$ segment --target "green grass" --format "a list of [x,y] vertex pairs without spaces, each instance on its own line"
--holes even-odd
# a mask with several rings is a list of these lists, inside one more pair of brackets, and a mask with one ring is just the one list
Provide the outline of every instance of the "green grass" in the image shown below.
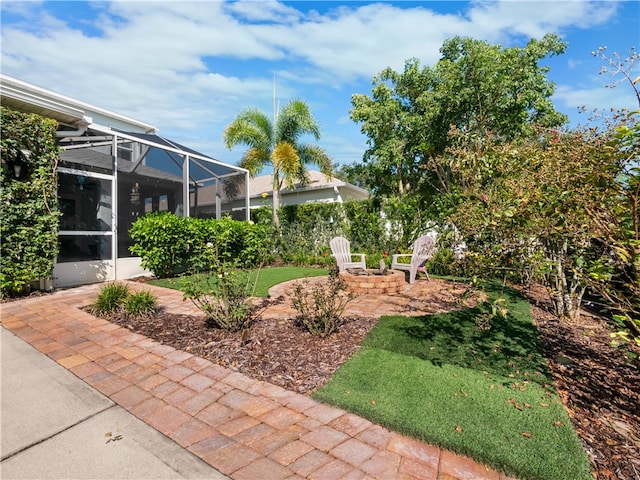
[[[495,317],[491,330],[484,331],[477,328],[474,317],[485,310],[474,308],[452,313],[420,317],[384,316],[366,338],[358,352],[336,372],[328,384],[313,394],[315,398],[356,413],[393,430],[468,456],[521,479],[570,480],[591,479],[589,462],[559,398],[553,389],[528,303],[514,291],[505,291],[509,312],[506,319]],[[487,293],[495,298],[499,291],[497,287],[487,286]]]
[[[257,297],[268,297],[268,289],[275,285],[287,281],[302,278],[327,275],[328,271],[324,269],[312,267],[302,267],[287,266],[283,267],[268,267],[251,271],[250,284],[252,287],[257,275],[257,281],[255,285],[255,291],[253,295]],[[179,290],[183,290],[183,283],[187,277],[181,277],[153,280],[148,283],[155,285]]]

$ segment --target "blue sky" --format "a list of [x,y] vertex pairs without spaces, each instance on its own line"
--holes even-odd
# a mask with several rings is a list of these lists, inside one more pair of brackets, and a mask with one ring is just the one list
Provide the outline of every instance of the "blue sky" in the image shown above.
[[221,140],[224,127],[244,108],[255,107],[272,114],[275,77],[276,96],[280,105],[293,97],[305,100],[322,126],[320,143],[339,165],[360,162],[367,143],[358,126],[349,119],[352,93],[370,94],[372,77],[388,66],[401,71],[406,59],[417,57],[424,65],[437,62],[442,41],[459,34],[507,46],[524,46],[530,38],[540,38],[546,33],[558,33],[569,45],[565,54],[545,62],[552,68],[548,77],[558,85],[553,99],[557,109],[569,115],[573,124],[583,123],[587,117],[578,114],[578,108],[638,108],[631,86],[623,83],[613,89],[604,87],[617,77],[597,74],[603,62],[590,55],[601,45],[625,58],[631,47],[640,48],[640,1],[439,1],[284,1],[258,0],[220,1],[126,1],[106,2],[2,0],[1,67],[2,73],[156,126],[160,134],[223,161],[236,164],[243,152],[242,146],[228,151]]

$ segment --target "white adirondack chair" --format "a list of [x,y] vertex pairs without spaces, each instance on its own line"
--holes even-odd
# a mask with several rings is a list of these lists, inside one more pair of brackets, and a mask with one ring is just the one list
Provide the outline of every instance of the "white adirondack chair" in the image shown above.
[[[415,240],[411,254],[394,254],[392,257],[392,262],[391,269],[396,270],[402,270],[409,271],[409,283],[413,285],[419,268],[425,263],[427,259],[431,257],[435,246],[435,241],[432,236],[424,235]],[[399,260],[410,256],[410,261],[407,263],[400,262]],[[425,266],[424,271],[429,280],[429,276]]]
[[[330,246],[332,251],[332,255],[336,260],[340,272],[344,271],[349,268],[361,268],[366,269],[365,254],[359,253],[351,253],[350,248],[350,242],[345,237],[339,236],[333,238],[330,242]],[[353,257],[359,257],[359,260],[353,261]]]

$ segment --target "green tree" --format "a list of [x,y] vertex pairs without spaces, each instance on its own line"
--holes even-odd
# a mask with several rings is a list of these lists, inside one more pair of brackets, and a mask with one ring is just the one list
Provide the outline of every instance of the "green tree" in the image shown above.
[[512,141],[507,143],[488,140],[480,154],[466,142],[451,152],[455,159],[455,171],[464,181],[461,202],[451,220],[464,233],[469,249],[467,261],[475,263],[481,274],[516,274],[516,280],[538,280],[547,287],[559,316],[574,317],[578,315],[583,295],[592,278],[610,279],[614,268],[602,227],[603,220],[619,234],[626,226],[613,226],[610,220],[623,210],[625,201],[618,178],[626,169],[621,159],[621,147],[612,141],[613,131],[598,132],[595,128],[564,133],[542,130],[536,137]]
[[344,181],[352,184],[369,191],[375,195],[377,195],[379,190],[379,184],[376,183],[376,177],[367,167],[361,163],[355,163],[342,165],[335,171],[335,176]]
[[604,299],[608,307],[624,327],[628,328],[640,344],[640,122],[635,120],[640,114],[638,110],[627,117],[629,125],[624,124],[613,129],[613,137],[610,145],[617,148],[619,167],[612,171],[610,180],[614,188],[614,202],[600,202],[588,206],[588,212],[596,226],[595,238],[603,247],[603,253],[589,274],[590,287]]
[[273,169],[273,220],[275,225],[279,228],[278,210],[280,206],[280,193],[283,188],[292,188],[298,182],[307,182],[307,165],[316,165],[324,175],[333,176],[332,160],[322,148],[316,145],[301,143],[302,136],[311,134],[318,141],[320,137],[320,129],[307,104],[301,100],[291,100],[281,110],[273,121],[263,112],[253,108],[242,111],[225,129],[223,135],[225,145],[230,149],[237,145],[242,144],[249,147],[238,165],[247,169],[252,177],[258,175],[266,166],[271,165]]
[[[394,87],[398,80],[395,72],[387,68],[373,79],[372,95],[354,94],[352,98],[352,107],[350,114],[351,120],[362,124],[361,131],[369,137],[367,141],[369,147],[366,151],[363,158],[369,182],[376,185],[376,194],[381,195],[397,195],[402,196],[416,185],[420,157],[411,150],[409,129],[416,125],[417,116],[414,107],[415,99],[407,95],[403,97]],[[409,76],[416,83],[425,80],[416,74],[418,67],[417,59],[408,62],[405,70],[406,78],[409,84]],[[425,84],[420,88],[426,90],[429,86]]]
[[[589,205],[589,212],[597,227],[595,238],[602,246],[603,253],[590,273],[589,280],[589,288],[603,299],[606,307],[621,326],[633,335],[640,345],[640,125],[638,121],[640,110],[629,113],[625,111],[615,113],[612,119],[605,119],[612,135],[610,146],[617,148],[619,168],[614,171],[613,185],[615,186],[614,198],[618,200],[610,207],[606,204]],[[612,88],[625,81],[631,87],[640,108],[640,76],[635,78],[640,57],[632,46],[626,59],[614,51],[610,56],[606,52],[606,47],[600,47],[591,54],[601,59],[604,64],[598,73],[602,75],[609,74],[616,78],[605,87]]]
[[452,145],[451,127],[467,133],[466,141],[472,141],[475,148],[482,148],[485,137],[491,135],[504,141],[509,141],[532,134],[534,125],[551,128],[566,123],[567,117],[557,112],[550,101],[555,85],[547,79],[548,68],[538,64],[546,57],[563,53],[567,45],[555,35],[548,34],[540,40],[531,39],[524,48],[516,47],[508,48],[469,38],[456,37],[446,41],[441,48],[441,59],[433,66],[421,67],[417,59],[409,59],[402,73],[387,68],[373,79],[372,96],[357,94],[352,96],[351,119],[361,124],[361,130],[368,138],[369,147],[363,159],[385,186],[390,183],[382,177],[392,178],[395,185],[395,192],[402,196],[409,191],[419,189],[428,194],[451,194],[457,184],[451,168],[452,157],[446,154],[447,148]]

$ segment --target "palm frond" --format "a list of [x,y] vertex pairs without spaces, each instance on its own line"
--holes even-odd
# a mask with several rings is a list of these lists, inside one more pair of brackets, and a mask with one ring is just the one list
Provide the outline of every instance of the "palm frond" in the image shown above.
[[224,129],[223,136],[225,146],[229,149],[241,144],[251,147],[263,149],[268,146],[272,145],[273,131],[273,126],[271,120],[262,112],[256,109],[248,109],[239,113],[237,117]]
[[303,100],[295,99],[290,101],[283,107],[278,116],[276,124],[276,138],[278,142],[283,141],[287,141],[295,144],[300,137],[306,134],[312,134],[317,141],[320,137],[320,129],[318,123],[311,113],[308,105]]
[[320,146],[299,144],[299,139],[304,135],[311,134],[318,140],[320,136],[319,124],[311,113],[308,105],[303,100],[293,99],[284,105],[276,121],[276,130],[274,138],[273,124],[270,118],[264,113],[256,109],[248,109],[241,112],[226,128],[223,134],[225,145],[229,148],[243,143],[250,148],[245,152],[239,165],[249,171],[252,178],[260,173],[268,163],[272,163],[278,191],[283,185],[289,188],[294,187],[297,182],[308,183],[308,164],[318,166],[322,172],[330,178],[333,174],[332,160]]
[[280,174],[280,179],[287,189],[295,186],[296,181],[299,177],[301,161],[297,151],[294,145],[288,142],[279,142],[272,153],[272,163],[274,167]]
[[300,162],[305,165],[314,165],[318,167],[322,173],[331,179],[333,175],[334,166],[331,158],[321,146],[305,144],[303,145],[297,146],[297,150],[300,156]]
[[251,177],[257,176],[268,163],[271,162],[271,153],[270,149],[251,148],[246,151],[239,163],[239,166],[248,170]]

